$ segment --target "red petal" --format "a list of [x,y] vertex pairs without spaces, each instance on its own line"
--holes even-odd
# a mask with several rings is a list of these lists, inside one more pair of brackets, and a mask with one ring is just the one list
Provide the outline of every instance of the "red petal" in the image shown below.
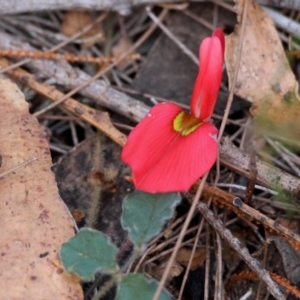
[[[128,138],[128,140],[122,151],[121,157],[124,162],[130,165],[134,173],[139,172],[143,172],[151,168],[151,167],[155,162],[155,158],[166,151],[172,141],[174,132],[173,127],[173,120],[183,109],[172,103],[161,103],[153,107],[145,117],[131,132]],[[151,161],[149,160],[149,156],[151,156]]]
[[148,114],[137,126],[130,135],[127,143],[123,149],[122,154],[122,160],[132,167],[134,181],[136,188],[148,192],[155,193],[160,192],[183,191],[188,190],[195,181],[209,170],[215,162],[217,154],[217,145],[216,138],[217,130],[211,123],[205,123],[200,126],[193,132],[187,136],[183,136],[179,133],[173,130],[173,120],[182,110],[177,105],[169,103],[170,104],[159,104],[153,107]]
[[223,56],[224,55],[225,47],[225,39],[224,34],[221,28],[217,28],[213,34],[214,37],[218,37],[221,43],[222,49]]
[[217,29],[214,34],[213,37],[204,39],[199,49],[200,69],[195,83],[191,101],[191,112],[195,117],[204,121],[209,120],[213,112],[221,82],[222,76],[222,70],[225,44],[224,35],[221,29]]

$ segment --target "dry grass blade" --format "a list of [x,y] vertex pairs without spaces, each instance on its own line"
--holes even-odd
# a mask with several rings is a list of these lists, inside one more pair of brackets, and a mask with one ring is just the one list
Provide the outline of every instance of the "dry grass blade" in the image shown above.
[[33,158],[31,158],[9,169],[4,172],[1,172],[0,174],[0,178],[1,178],[11,173],[16,171],[21,168],[27,165],[36,160],[38,159],[35,157]]
[[190,271],[192,263],[197,246],[198,241],[204,224],[204,220],[203,217],[198,227],[197,233],[195,239],[195,240],[190,257],[186,270],[184,274],[184,277],[181,286],[178,298],[178,300],[181,300],[181,298],[183,294],[184,289],[186,281],[188,277],[188,275]]

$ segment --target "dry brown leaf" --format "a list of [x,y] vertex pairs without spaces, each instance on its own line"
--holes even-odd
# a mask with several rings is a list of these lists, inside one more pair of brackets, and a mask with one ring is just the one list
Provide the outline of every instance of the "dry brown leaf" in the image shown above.
[[78,209],[73,209],[71,212],[72,215],[76,223],[77,223],[81,222],[84,218],[85,217],[85,213]]
[[37,160],[1,178],[1,200],[0,204],[1,216],[0,220],[1,234],[0,251],[1,255],[0,268],[0,287],[2,299],[83,299],[82,291],[77,278],[69,276],[63,269],[59,257],[60,245],[74,235],[73,224],[64,204],[59,196],[53,173],[50,170],[52,164],[48,145],[37,119],[29,114],[28,107],[23,95],[14,83],[9,80],[0,79],[0,88],[1,115],[0,122],[0,151],[2,158],[1,173],[35,156]]
[[[161,279],[165,271],[168,260],[167,261],[163,263],[159,266],[156,266],[151,269],[147,270],[147,273],[158,280],[162,280]],[[182,273],[183,269],[183,268],[180,264],[175,261],[172,265],[169,273],[168,274],[167,280],[168,282],[172,280],[173,278],[178,276]]]
[[[196,250],[192,261],[191,268],[192,271],[196,270],[198,267],[202,266],[206,258],[206,248],[198,248]],[[182,265],[186,266],[187,268],[188,264],[192,251],[192,249],[182,247],[178,252],[176,257],[176,261]]]
[[[299,281],[300,275],[300,252],[294,249],[289,242],[285,241],[282,237],[278,236],[273,236],[273,234],[267,233],[267,235],[270,239],[274,241],[277,248],[282,258],[284,269],[288,279],[295,285],[297,285]],[[287,228],[293,232],[297,234],[298,233],[299,221],[295,221],[281,218],[277,218],[276,221],[279,224]]]
[[[114,56],[118,58],[120,56],[127,51],[132,47],[132,43],[131,42],[127,36],[122,36],[118,42],[117,45],[112,48],[112,52]],[[132,61],[132,59],[128,56],[119,62],[117,66],[119,69],[123,69],[128,63]]]
[[[80,31],[86,26],[92,23],[93,19],[89,13],[85,12],[74,11],[70,11],[65,14],[62,24],[62,30],[63,34],[69,37],[75,34]],[[82,38],[87,40],[83,43],[86,48],[92,47],[95,43],[100,42],[105,40],[104,36],[104,32],[101,24],[97,24],[91,29],[89,31],[82,35]]]
[[[241,22],[242,9],[244,5],[244,0],[237,0],[237,5],[236,9],[240,23],[236,28],[235,32],[226,38],[226,47],[225,60],[229,78],[229,85],[232,85],[234,71],[239,50],[238,45],[240,37],[243,39],[243,44],[239,69],[238,76],[235,88],[235,93],[241,97],[253,102],[251,113],[259,120],[262,121],[261,126],[276,131],[279,127],[283,133],[299,119],[299,110],[300,106],[298,98],[298,85],[294,75],[289,65],[282,45],[277,32],[272,21],[265,11],[253,0],[249,1],[246,17],[245,34],[241,36]],[[298,127],[296,134],[300,132]]]

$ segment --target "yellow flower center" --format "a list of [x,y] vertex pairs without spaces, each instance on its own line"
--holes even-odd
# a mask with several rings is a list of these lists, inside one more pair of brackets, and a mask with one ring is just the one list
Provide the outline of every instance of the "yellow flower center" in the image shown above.
[[200,119],[196,118],[192,115],[191,114],[187,114],[183,111],[177,115],[173,121],[173,129],[177,132],[181,133],[183,136],[187,136],[188,135],[197,129],[203,123]]

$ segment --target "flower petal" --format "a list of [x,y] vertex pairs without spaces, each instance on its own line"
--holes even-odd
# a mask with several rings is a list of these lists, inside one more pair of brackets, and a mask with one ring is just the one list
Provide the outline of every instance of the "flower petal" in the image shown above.
[[195,117],[205,121],[209,120],[213,112],[222,78],[222,70],[225,44],[224,35],[221,29],[217,29],[211,38],[205,38],[201,44],[199,51],[200,69],[195,83],[191,101],[191,112]]
[[217,28],[213,34],[214,37],[218,37],[221,43],[222,49],[223,56],[224,55],[225,47],[225,39],[224,34],[221,28]]
[[[172,142],[174,136],[173,123],[174,118],[183,110],[180,107],[172,103],[161,103],[154,106],[145,117],[131,132],[128,138],[128,140],[122,151],[121,158],[125,163],[129,164],[132,169],[135,173],[142,173],[151,168],[156,159],[159,159],[159,156],[165,152]],[[149,160],[149,156],[151,157],[151,161]]]
[[173,129],[173,120],[182,110],[176,105],[171,103],[155,105],[149,113],[137,126],[130,135],[127,143],[123,149],[122,154],[122,160],[132,168],[134,183],[137,189],[153,193],[160,192],[183,191],[188,190],[195,181],[209,170],[215,162],[217,154],[217,140],[216,142],[217,129],[211,124],[207,122],[198,127],[195,131],[184,137]]

